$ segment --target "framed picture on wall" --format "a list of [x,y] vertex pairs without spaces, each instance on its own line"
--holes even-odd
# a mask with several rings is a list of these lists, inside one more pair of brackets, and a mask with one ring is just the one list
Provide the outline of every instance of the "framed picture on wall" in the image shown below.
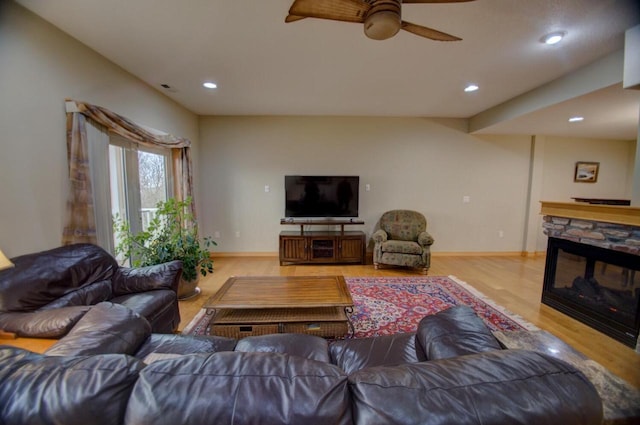
[[580,161],[576,162],[575,169],[574,182],[578,182],[593,183],[597,182],[599,167],[599,162],[588,162]]

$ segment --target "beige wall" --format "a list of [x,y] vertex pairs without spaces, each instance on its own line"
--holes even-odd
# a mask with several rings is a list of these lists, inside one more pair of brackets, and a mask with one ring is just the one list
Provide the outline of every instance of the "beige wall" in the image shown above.
[[64,99],[68,97],[103,106],[145,125],[189,138],[197,145],[198,130],[196,116],[93,51],[14,3],[0,0],[0,130],[0,144],[2,148],[0,160],[0,247],[9,257],[60,245],[66,195],[66,152]]
[[[370,236],[380,215],[390,208],[408,208],[422,211],[428,218],[430,231],[435,237],[434,252],[519,252],[524,250],[527,219],[531,138],[527,136],[474,136],[465,133],[463,121],[413,118],[285,117],[200,117],[200,180],[203,187],[201,202],[205,214],[199,218],[204,234],[221,233],[217,250],[221,252],[277,252],[280,230],[298,228],[278,225],[284,213],[284,174],[351,174],[360,176],[360,216],[367,224],[361,228]],[[628,197],[630,192],[630,156],[634,145],[629,141],[559,139],[547,137],[544,155],[540,155],[542,173],[537,173],[540,196],[532,195],[533,211],[539,211],[538,202],[543,199],[571,201],[570,196],[611,197]],[[601,172],[598,184],[590,185],[573,183],[573,167],[577,160],[601,161]],[[538,250],[544,250],[546,242],[539,231]],[[530,220],[540,224],[540,216],[532,213]],[[464,205],[462,196],[470,196],[471,202]],[[371,185],[371,192],[364,191],[365,183]],[[264,185],[270,185],[271,192],[265,194]]]
[[[347,174],[360,176],[360,218],[367,222],[363,229],[369,236],[383,211],[395,208],[406,208],[422,211],[428,219],[430,231],[436,239],[434,251],[521,251],[528,173],[529,137],[473,137],[460,130],[464,123],[450,120],[447,127],[436,120],[413,118],[273,117],[203,117],[200,121],[201,134],[200,180],[203,187],[202,204],[205,215],[200,218],[202,230],[208,234],[221,233],[218,250],[224,252],[276,252],[278,248],[278,232],[289,227],[278,225],[284,213],[284,174]],[[463,205],[463,196],[470,196],[471,202]],[[365,183],[371,185],[371,192],[364,191]],[[264,185],[270,185],[271,191],[265,194]],[[500,229],[505,233],[503,239],[498,236]]]

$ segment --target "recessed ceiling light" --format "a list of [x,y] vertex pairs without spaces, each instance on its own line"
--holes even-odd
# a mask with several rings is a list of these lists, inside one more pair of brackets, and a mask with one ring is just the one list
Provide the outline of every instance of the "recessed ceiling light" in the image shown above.
[[213,89],[217,88],[217,84],[216,84],[212,82],[206,81],[208,82],[204,82],[203,85],[204,87],[209,89]]
[[480,87],[474,84],[470,84],[463,90],[466,92],[473,92],[478,90],[479,88]]
[[565,32],[560,31],[558,32],[554,32],[546,35],[540,40],[544,43],[550,45],[554,45],[558,43],[563,39],[566,34]]
[[584,117],[580,116],[576,116],[569,118],[569,120],[568,121],[573,123],[574,122],[580,122],[584,120]]

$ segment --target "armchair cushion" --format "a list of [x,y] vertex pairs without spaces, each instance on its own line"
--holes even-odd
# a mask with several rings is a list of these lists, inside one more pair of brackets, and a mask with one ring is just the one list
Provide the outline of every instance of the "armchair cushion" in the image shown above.
[[382,252],[398,253],[419,255],[422,254],[423,249],[417,242],[409,241],[393,240],[389,240],[382,243],[381,246]]
[[380,228],[387,233],[389,239],[412,241],[416,241],[420,233],[426,231],[426,220],[422,214],[416,211],[404,210],[392,210],[392,211],[385,212],[380,220]]

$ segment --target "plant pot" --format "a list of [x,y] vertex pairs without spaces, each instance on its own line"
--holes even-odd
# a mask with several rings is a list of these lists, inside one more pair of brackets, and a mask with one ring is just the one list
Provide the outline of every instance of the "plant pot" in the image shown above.
[[177,294],[179,300],[186,300],[195,297],[199,295],[201,291],[199,287],[197,286],[199,281],[199,272],[194,280],[188,281],[182,278],[180,280]]

